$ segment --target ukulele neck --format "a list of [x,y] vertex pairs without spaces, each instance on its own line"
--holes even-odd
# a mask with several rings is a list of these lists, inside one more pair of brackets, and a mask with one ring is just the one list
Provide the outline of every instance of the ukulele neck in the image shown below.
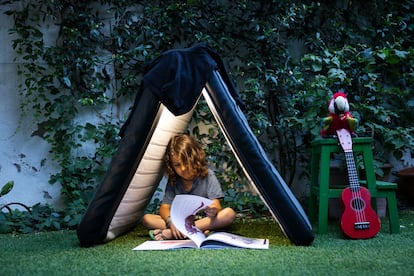
[[346,153],[345,151],[345,156],[347,167],[348,174],[349,180],[350,189],[353,191],[357,191],[360,187],[358,179],[358,175],[357,172],[354,158],[353,153],[352,151],[347,151]]

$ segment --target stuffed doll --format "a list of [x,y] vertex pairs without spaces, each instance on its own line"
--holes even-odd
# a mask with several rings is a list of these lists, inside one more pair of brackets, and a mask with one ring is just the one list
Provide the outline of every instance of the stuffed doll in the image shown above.
[[330,137],[336,135],[336,130],[342,129],[346,129],[350,132],[352,136],[355,136],[355,131],[357,127],[358,123],[357,119],[352,117],[351,113],[349,111],[349,103],[346,96],[343,92],[336,92],[332,97],[329,102],[328,108],[329,112],[328,116],[323,119],[322,123],[321,136],[324,137]]

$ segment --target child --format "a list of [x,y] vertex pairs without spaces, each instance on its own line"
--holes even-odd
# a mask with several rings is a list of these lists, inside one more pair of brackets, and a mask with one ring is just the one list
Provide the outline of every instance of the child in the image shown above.
[[149,232],[152,239],[158,240],[173,239],[182,239],[187,238],[171,223],[170,216],[170,208],[175,195],[182,194],[190,194],[212,199],[213,203],[204,210],[206,216],[195,221],[195,226],[205,233],[211,230],[216,229],[223,228],[232,224],[235,218],[236,214],[232,208],[222,208],[220,200],[224,195],[217,179],[212,170],[208,168],[205,152],[194,138],[185,134],[180,134],[170,139],[164,159],[168,178],[168,182],[166,188],[164,197],[159,210],[159,215],[151,214],[144,215],[142,223],[148,229],[154,229]]

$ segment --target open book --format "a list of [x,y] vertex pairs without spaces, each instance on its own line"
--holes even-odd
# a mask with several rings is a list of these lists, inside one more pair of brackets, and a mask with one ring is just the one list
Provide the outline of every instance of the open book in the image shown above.
[[193,195],[177,195],[174,200],[171,206],[171,220],[175,227],[188,237],[188,239],[182,240],[147,241],[132,249],[135,250],[160,250],[184,248],[239,248],[262,249],[269,249],[269,240],[267,239],[250,238],[224,232],[214,232],[206,237],[202,231],[194,225],[195,215],[209,206],[212,202],[211,200],[201,197]]

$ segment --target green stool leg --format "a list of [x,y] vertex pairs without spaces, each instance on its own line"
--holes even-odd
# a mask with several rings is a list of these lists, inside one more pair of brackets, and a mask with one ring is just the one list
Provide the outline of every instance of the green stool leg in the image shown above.
[[317,213],[318,205],[317,199],[318,197],[317,189],[318,183],[318,178],[319,162],[320,152],[319,152],[317,147],[312,147],[311,164],[311,168],[310,189],[310,195],[309,200],[308,215],[311,222],[315,221]]
[[319,198],[318,227],[318,231],[321,235],[327,233],[328,223],[328,213],[329,191],[330,165],[330,158],[331,150],[329,146],[323,146],[321,149],[320,161],[320,165],[319,167],[320,171],[319,176],[320,176],[319,183]]
[[321,195],[320,199],[319,200],[319,209],[318,228],[318,232],[319,234],[323,234],[327,233],[328,223],[328,204],[329,200],[328,197]]
[[387,193],[387,205],[389,218],[390,232],[394,234],[400,233],[400,229],[398,213],[396,198],[395,192],[393,191]]
[[309,200],[309,204],[308,213],[309,219],[312,223],[314,221],[316,216],[317,210],[317,205],[316,207],[317,202],[317,198],[315,194],[312,191],[312,186],[311,189]]

